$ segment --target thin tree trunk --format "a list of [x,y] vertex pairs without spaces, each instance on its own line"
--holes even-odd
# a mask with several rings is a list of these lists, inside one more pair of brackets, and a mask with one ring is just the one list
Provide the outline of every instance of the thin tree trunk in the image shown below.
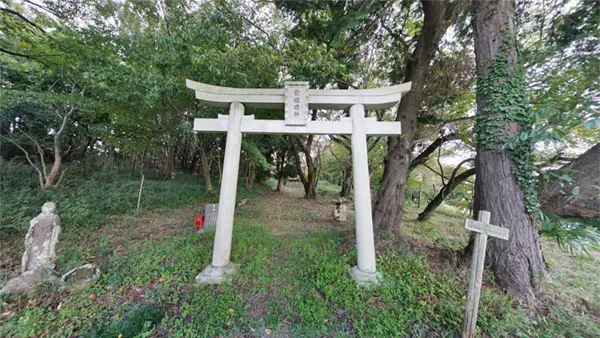
[[[471,168],[460,174],[456,176],[451,177],[450,179],[437,195],[433,199],[418,216],[418,220],[427,220],[433,213],[442,203],[449,194],[457,187],[463,182],[475,174],[475,168]],[[420,189],[419,191],[419,205],[420,203]]]
[[284,170],[285,156],[285,152],[278,152],[278,159],[277,163],[278,175],[278,182],[277,186],[275,190],[276,192],[280,192],[283,185],[284,179],[284,173],[283,168]]
[[[311,154],[312,148],[312,144],[314,140],[314,135],[309,135],[306,144],[303,143],[300,138],[296,136],[291,138],[292,143],[294,139],[296,143],[305,156],[307,169],[307,174],[304,176],[299,156],[297,151],[294,151],[297,167],[305,192],[305,198],[316,198],[317,175],[316,164]],[[317,115],[317,110],[312,110],[311,120],[315,122]]]
[[201,134],[197,134],[198,139],[199,143],[199,149],[202,171],[202,173],[204,177],[205,181],[205,192],[210,193],[208,192],[212,192],[213,186],[212,188],[212,183],[210,173],[210,169],[207,158],[204,148],[203,138]]
[[348,198],[351,194],[352,190],[352,164],[350,163],[344,168],[341,187],[340,197]]
[[253,186],[255,179],[255,165],[254,163],[250,163],[249,166],[249,171],[247,179],[247,186],[249,189],[253,188]]
[[[487,261],[491,267],[497,283],[521,299],[533,300],[538,281],[544,271],[545,267],[534,218],[527,213],[523,193],[512,171],[514,164],[509,157],[509,152],[498,143],[485,146],[478,143],[476,162],[476,198],[475,215],[480,210],[491,211],[491,223],[508,228],[510,232],[509,241],[499,240],[490,241],[487,253]],[[506,59],[507,74],[506,78],[498,78],[496,85],[512,85],[514,91],[524,90],[524,84],[518,81],[517,69],[518,55],[516,42],[515,5],[513,1],[501,0],[473,1],[473,25],[475,36],[475,50],[478,81],[487,78],[491,64],[502,52],[502,57]],[[497,120],[503,121],[507,127],[500,130],[504,137],[511,137],[520,133],[521,125],[508,119],[503,111],[491,111],[491,99],[502,101],[503,97],[493,97],[480,90],[477,94],[477,115],[482,116],[492,116]],[[495,106],[503,104],[496,102]],[[513,104],[506,101],[506,105]]]

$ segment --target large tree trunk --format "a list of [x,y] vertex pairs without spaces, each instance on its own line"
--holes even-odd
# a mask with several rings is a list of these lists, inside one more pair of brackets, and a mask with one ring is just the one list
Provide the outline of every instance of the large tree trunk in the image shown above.
[[[512,171],[514,164],[507,149],[503,148],[501,141],[486,144],[482,144],[482,136],[478,134],[478,141],[476,163],[476,204],[475,211],[484,210],[491,212],[491,223],[508,228],[510,232],[509,240],[491,240],[487,252],[487,261],[493,270],[497,283],[521,299],[534,300],[537,282],[545,267],[533,215],[528,214],[524,200],[524,195]],[[475,48],[478,82],[488,78],[491,63],[501,54],[506,62],[506,77],[497,76],[493,85],[488,87],[512,86],[511,91],[524,91],[524,84],[518,80],[517,49],[515,36],[516,32],[514,19],[515,5],[513,1],[501,0],[473,1],[473,25],[475,36]],[[477,91],[477,114],[481,117],[492,117],[487,120],[478,119],[476,123],[498,123],[503,127],[498,127],[496,131],[504,138],[514,137],[521,132],[522,126],[509,118],[504,110],[492,111],[493,107],[513,107],[524,102],[508,102],[504,95],[494,95],[488,94],[492,89],[486,89],[482,86]]]
[[376,233],[385,232],[401,223],[404,212],[404,197],[411,159],[417,114],[421,106],[426,74],[430,63],[434,56],[438,45],[448,26],[450,20],[454,18],[445,16],[446,3],[441,1],[427,1],[423,0],[424,22],[415,50],[407,64],[405,81],[412,82],[411,90],[403,97],[398,108],[396,120],[401,121],[402,129],[402,137],[389,137],[387,157],[381,186],[378,192],[376,204],[374,210],[374,226]]
[[[316,184],[316,178],[314,165],[314,161],[310,155],[310,151],[305,151],[304,146],[302,151],[305,155],[307,168],[307,172],[305,176],[301,163],[300,157],[297,151],[294,151],[295,160],[299,176],[304,188],[305,192],[305,198],[316,198],[315,190]],[[298,144],[302,147],[302,142],[298,140]],[[310,145],[313,142],[309,140],[308,144]]]
[[449,194],[457,187],[463,182],[475,174],[475,168],[471,168],[460,174],[452,177],[429,204],[425,208],[418,216],[418,220],[427,220],[433,213],[442,203]]
[[[565,217],[600,217],[600,142],[581,155],[571,163],[562,167],[552,174],[559,176],[565,174],[571,177],[571,182],[563,182],[557,178],[552,177],[549,182],[542,184],[540,188],[541,204],[541,209],[545,212],[559,215]],[[577,194],[572,193],[574,189],[579,190]]]
[[[314,139],[314,135],[309,135],[305,145],[300,138],[296,136],[291,138],[291,141],[296,143],[305,156],[307,171],[306,176],[304,175],[299,157],[297,151],[294,151],[297,169],[305,191],[305,198],[309,198],[313,199],[316,198],[317,174],[316,163],[312,156],[312,146]],[[311,111],[311,120],[315,121],[317,117],[317,109]]]

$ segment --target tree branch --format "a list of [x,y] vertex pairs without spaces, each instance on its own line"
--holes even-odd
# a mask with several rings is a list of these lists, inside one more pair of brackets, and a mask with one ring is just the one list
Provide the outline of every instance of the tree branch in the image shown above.
[[24,135],[32,141],[36,147],[39,155],[42,167],[42,172],[43,170],[44,177],[47,177],[47,171],[45,163],[44,154],[43,150],[39,143],[31,136],[23,131],[23,130],[19,128],[18,130]]
[[[425,163],[421,164],[424,166],[434,173],[441,177],[443,175]],[[447,177],[446,179],[448,179]]]
[[351,145],[350,145],[344,141],[343,141],[339,138],[334,135],[329,135],[330,139],[335,142],[341,145],[345,148],[350,152],[352,151]]
[[58,181],[54,184],[54,187],[57,187],[61,181],[67,170],[67,168],[65,168],[62,172],[60,176]]
[[40,31],[44,34],[47,35],[47,32],[36,24],[25,17],[25,16],[18,12],[14,10],[7,8],[0,8],[0,11],[4,11],[14,15],[18,17],[30,25],[34,27]]
[[60,54],[48,54],[44,55],[34,54],[24,54],[16,52],[9,51],[0,47],[0,52],[2,52],[10,55],[28,58],[31,59],[39,58],[44,57],[57,56]]
[[448,124],[455,122],[466,120],[470,120],[475,119],[475,116],[467,116],[465,117],[461,117],[453,119],[445,120],[441,123],[440,127],[442,127]]
[[475,159],[473,158],[469,158],[462,161],[456,166],[451,175],[451,180],[455,178],[458,171],[461,167],[464,164],[468,162],[473,161],[474,163]]
[[438,148],[437,163],[440,170],[441,175],[440,175],[442,182],[442,183],[445,187],[446,183],[444,177],[444,170],[440,160],[441,154],[441,152],[443,144],[441,144]]
[[31,166],[37,171],[39,178],[39,180],[40,188],[43,189],[44,183],[44,177],[41,171],[33,162],[30,157],[28,152],[21,146],[13,140],[3,135],[0,135],[0,136],[16,146],[17,147],[25,154],[26,159]]
[[456,133],[453,133],[443,136],[442,136],[437,139],[422,152],[415,158],[411,162],[409,166],[409,172],[419,165],[424,164],[427,160],[430,155],[439,147],[444,143],[448,141],[458,139],[459,135]]
[[379,142],[381,141],[382,137],[380,136],[376,137],[375,139],[368,148],[367,151],[368,152],[372,151]]

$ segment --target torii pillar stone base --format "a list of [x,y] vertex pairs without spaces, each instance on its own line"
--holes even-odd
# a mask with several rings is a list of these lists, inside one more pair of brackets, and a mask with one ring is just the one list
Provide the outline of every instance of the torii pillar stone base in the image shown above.
[[216,266],[209,264],[200,274],[196,276],[196,281],[201,284],[220,284],[231,280],[239,268],[239,264],[230,262],[223,266]]
[[379,285],[382,279],[382,275],[378,272],[368,272],[360,270],[358,266],[354,266],[354,267],[348,270],[348,272],[358,285],[362,286]]

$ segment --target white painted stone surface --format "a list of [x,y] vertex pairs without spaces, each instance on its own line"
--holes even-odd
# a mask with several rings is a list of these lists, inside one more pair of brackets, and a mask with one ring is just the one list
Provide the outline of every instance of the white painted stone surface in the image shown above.
[[360,284],[369,284],[378,283],[381,275],[376,270],[374,239],[372,221],[371,199],[366,136],[371,135],[385,136],[402,134],[400,122],[378,122],[373,118],[365,118],[365,109],[379,109],[391,107],[399,102],[402,94],[410,89],[410,83],[385,88],[362,90],[308,90],[308,109],[341,109],[350,108],[350,118],[344,118],[340,121],[292,121],[260,120],[244,116],[244,105],[251,107],[264,108],[284,109],[286,93],[288,89],[243,89],[214,86],[187,80],[187,86],[196,90],[196,96],[200,101],[217,107],[230,104],[230,116],[219,115],[219,119],[195,119],[194,130],[204,132],[227,132],[227,139],[221,191],[212,264],[195,278],[200,283],[219,283],[225,281],[235,273],[237,266],[229,261],[230,255],[242,133],[310,134],[319,135],[344,134],[351,135],[353,163],[356,231],[358,264],[348,272]]
[[308,110],[308,92],[309,82],[286,82],[285,87],[285,124],[295,126],[303,126],[307,124]]
[[238,102],[233,102],[231,104],[225,152],[225,156],[223,166],[223,178],[220,191],[219,208],[212,265],[217,267],[226,265],[229,263],[231,248],[233,226],[236,198],[240,154],[241,148],[242,134],[240,130],[240,123],[244,114],[244,106]]
[[372,273],[377,272],[376,267],[373,230],[371,203],[370,181],[369,177],[367,148],[365,115],[364,106],[360,105],[355,105],[350,108],[350,114],[354,128],[351,138],[354,191],[355,219],[357,246],[358,269],[363,272]]
[[[329,109],[344,110],[356,104],[361,104],[367,109],[386,109],[394,106],[400,101],[402,94],[409,91],[412,83],[408,82],[399,85],[372,89],[348,90],[322,90],[308,89],[308,109]],[[250,108],[284,109],[286,89],[250,89],[223,87],[205,84],[189,80],[185,80],[187,87],[196,91],[196,99],[211,106],[228,107],[231,102],[239,102]]]

